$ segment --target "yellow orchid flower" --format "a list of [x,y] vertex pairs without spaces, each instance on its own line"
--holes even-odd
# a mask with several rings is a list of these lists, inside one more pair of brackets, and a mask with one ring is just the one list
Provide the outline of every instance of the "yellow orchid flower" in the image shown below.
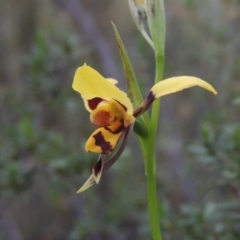
[[[75,74],[72,87],[76,91],[80,93],[83,99],[86,108],[90,113],[90,121],[98,127],[92,134],[87,141],[85,147],[86,151],[93,152],[101,154],[93,169],[93,173],[87,181],[78,192],[82,192],[94,184],[99,182],[102,172],[106,171],[116,160],[124,149],[124,144],[130,128],[133,125],[135,118],[144,113],[155,99],[168,94],[183,90],[184,89],[195,86],[199,86],[216,94],[218,94],[211,85],[204,81],[198,78],[190,76],[180,76],[166,79],[154,85],[151,89],[147,97],[137,109],[133,110],[133,106],[126,94],[115,86],[117,80],[105,78],[102,75],[92,68],[84,64],[83,66],[78,68]],[[103,164],[102,161],[104,156],[114,150],[122,135],[124,137],[122,144],[117,152],[110,160]]]
[[84,101],[86,109],[90,112],[90,121],[99,128],[91,135],[86,144],[86,151],[91,152],[106,154],[114,150],[115,146],[126,129],[133,123],[135,119],[133,115],[133,107],[131,101],[124,92],[120,90],[113,84],[116,82],[112,79],[108,80],[102,76],[97,71],[86,65],[85,65],[77,69],[73,83],[73,89],[80,93]]

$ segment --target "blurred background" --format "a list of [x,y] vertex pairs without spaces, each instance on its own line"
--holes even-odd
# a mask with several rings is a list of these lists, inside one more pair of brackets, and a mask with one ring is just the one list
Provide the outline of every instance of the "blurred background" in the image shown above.
[[[111,21],[115,23],[127,49],[136,74],[145,97],[153,83],[154,75],[154,60],[152,51],[133,24],[127,1],[111,0],[41,0],[0,0],[0,214],[0,240],[102,240],[109,239],[120,240],[137,239],[142,240],[151,239],[147,209],[146,188],[143,162],[134,134],[131,135],[128,146],[118,161],[102,178],[100,184],[79,195],[75,193],[89,176],[93,165],[97,159],[97,155],[86,153],[84,149],[85,142],[94,129],[89,120],[89,114],[85,109],[80,95],[72,90],[71,85],[76,68],[86,63],[101,72],[104,76],[119,79],[119,87],[126,90],[125,80],[113,31]],[[214,86],[218,92],[217,97],[199,87],[163,97],[156,150],[157,158],[158,194],[161,223],[165,240],[226,240],[240,239],[240,37],[240,0],[169,0],[165,1],[167,28],[165,77],[180,75],[194,75],[206,80]]]

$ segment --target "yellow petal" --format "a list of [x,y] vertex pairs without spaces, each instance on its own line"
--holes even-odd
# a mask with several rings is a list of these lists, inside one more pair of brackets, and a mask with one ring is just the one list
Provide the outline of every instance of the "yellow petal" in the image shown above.
[[131,115],[130,116],[127,112],[124,116],[124,120],[123,118],[124,122],[124,126],[127,127],[135,121],[135,117]]
[[102,154],[107,154],[114,150],[124,130],[124,127],[122,127],[118,129],[114,132],[110,128],[106,127],[102,127],[102,128],[97,129],[89,138],[86,143],[85,147],[86,151],[91,152]]
[[133,109],[132,103],[125,93],[119,89],[113,84],[109,81],[108,81],[95,70],[85,64],[81,67],[78,68],[75,74],[73,84],[72,86],[74,90],[80,93],[84,101],[86,109],[91,112],[91,110],[88,105],[88,100],[95,99],[93,98],[98,98],[109,101],[111,99],[115,99],[127,108],[127,112],[132,115]]
[[158,83],[153,86],[150,92],[152,92],[153,96],[154,99],[165,95],[180,91],[184,89],[189,88],[194,86],[198,86],[210,91],[214,93],[215,94],[217,94],[216,90],[208,83],[198,78],[190,76],[180,76],[178,77],[174,77],[166,79]]

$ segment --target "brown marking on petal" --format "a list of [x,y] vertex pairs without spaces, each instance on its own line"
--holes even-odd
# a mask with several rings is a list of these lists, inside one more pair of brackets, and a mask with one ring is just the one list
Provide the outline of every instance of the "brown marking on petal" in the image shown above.
[[110,152],[112,150],[112,146],[111,146],[110,142],[108,142],[105,140],[103,135],[101,131],[97,133],[98,134],[93,135],[93,137],[95,140],[95,144],[101,148],[102,150],[102,154],[106,154]]
[[100,102],[104,101],[104,99],[97,97],[94,98],[89,100],[88,99],[88,104],[90,109],[93,110],[97,107]]
[[152,91],[150,91],[147,97],[147,100],[151,102],[151,101],[155,100],[155,93],[154,95]]
[[115,98],[114,100],[120,104],[123,108],[125,112],[127,111],[127,107],[125,106],[117,100]]
[[124,131],[125,127],[124,124],[124,120],[122,119],[118,122],[120,123],[119,127],[118,127],[114,130],[110,129],[109,127],[106,127],[104,128],[114,134],[118,134],[123,131]]
[[155,93],[154,95],[152,91],[150,91],[147,97],[138,108],[134,110],[133,115],[135,118],[144,113],[156,98],[155,97]]
[[100,159],[101,160],[97,161],[93,168],[93,173],[95,176],[99,176],[98,175],[102,170],[102,160]]

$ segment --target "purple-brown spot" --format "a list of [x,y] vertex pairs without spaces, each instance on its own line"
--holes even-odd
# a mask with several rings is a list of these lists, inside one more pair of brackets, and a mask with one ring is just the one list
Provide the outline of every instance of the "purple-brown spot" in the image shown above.
[[123,108],[126,113],[127,109],[126,106],[125,106],[117,100],[115,98],[114,100],[120,104]]
[[120,124],[115,130],[108,128],[110,127],[105,127],[105,129],[114,134],[119,134],[119,133],[124,131],[125,129],[124,123],[123,119],[120,120]]
[[98,177],[96,176],[100,175],[98,174],[101,173],[103,165],[102,162],[101,157],[100,160],[97,161],[93,168],[93,172],[94,176]]
[[104,99],[98,97],[94,97],[96,98],[93,98],[89,100],[88,101],[88,105],[91,110],[93,110],[97,107],[100,102],[104,101]]
[[155,100],[155,93],[154,95],[152,91],[150,91],[147,97],[147,99],[150,103],[151,102],[154,100]]
[[93,137],[95,140],[95,144],[101,148],[102,150],[101,154],[102,152],[102,154],[106,154],[110,152],[112,149],[112,147],[109,141],[108,143],[104,138],[104,137],[101,131],[100,130],[97,134],[93,135]]
[[156,99],[155,96],[152,91],[150,91],[147,97],[138,108],[134,110],[133,115],[135,117],[137,117],[145,112],[155,99]]

